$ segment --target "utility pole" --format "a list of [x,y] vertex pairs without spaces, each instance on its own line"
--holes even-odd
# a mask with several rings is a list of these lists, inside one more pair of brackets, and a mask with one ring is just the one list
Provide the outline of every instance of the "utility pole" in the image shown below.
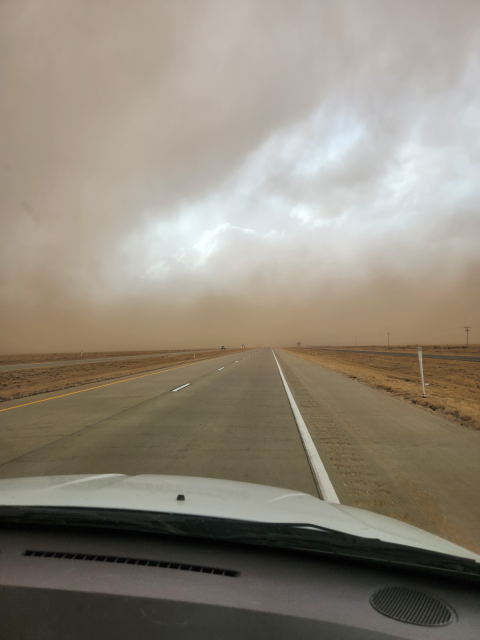
[[466,345],[468,348],[469,342],[469,333],[472,328],[471,326],[466,326],[464,327],[466,334]]
[[387,348],[390,349],[390,332],[387,332]]

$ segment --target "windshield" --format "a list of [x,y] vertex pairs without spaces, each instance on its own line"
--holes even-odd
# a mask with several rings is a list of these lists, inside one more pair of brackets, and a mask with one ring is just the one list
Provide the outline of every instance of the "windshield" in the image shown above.
[[[480,168],[480,3],[421,2],[273,0],[232,2],[209,0],[83,3],[71,0],[6,0],[0,4],[0,223],[0,505],[98,506],[119,508],[112,495],[122,495],[124,508],[173,511],[191,508],[189,514],[306,525],[396,544],[444,548],[399,525],[406,523],[480,554],[480,346],[479,342]],[[229,483],[204,485],[200,479],[254,483],[257,489]],[[152,480],[144,476],[177,477],[157,485],[153,503]]]

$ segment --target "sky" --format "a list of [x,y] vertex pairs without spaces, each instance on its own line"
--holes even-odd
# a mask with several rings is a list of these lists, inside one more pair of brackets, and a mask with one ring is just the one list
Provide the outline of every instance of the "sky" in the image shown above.
[[101,0],[89,3],[70,0],[0,0],[0,353],[248,345],[385,344],[387,331],[392,344],[462,343],[465,325],[472,326],[470,340],[480,343],[480,3],[476,0],[390,0]]

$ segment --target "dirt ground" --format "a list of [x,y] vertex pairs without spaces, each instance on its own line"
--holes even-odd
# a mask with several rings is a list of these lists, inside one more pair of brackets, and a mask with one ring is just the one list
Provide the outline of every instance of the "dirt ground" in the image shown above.
[[[381,388],[392,394],[424,407],[430,411],[439,412],[469,428],[480,429],[480,362],[474,362],[428,359],[424,359],[424,374],[427,385],[427,398],[422,398],[418,360],[414,358],[336,351],[317,348],[291,348],[289,350],[307,359],[314,360],[322,365],[377,388]],[[450,355],[454,352],[443,347],[429,352],[439,353],[442,348]],[[400,350],[394,346],[393,351]],[[462,355],[468,352],[462,351]]]
[[[475,356],[480,356],[480,344],[460,345],[462,344],[449,344],[447,345],[427,345],[423,346],[423,351],[425,354],[448,355]],[[375,345],[373,346],[351,346],[339,347],[337,348],[351,350],[383,351],[390,350],[396,352],[407,352],[416,353],[418,345],[405,345],[388,347],[385,345],[383,346]]]
[[[234,353],[236,350],[216,350],[205,352],[187,352],[169,357],[164,355],[157,359],[151,357],[147,359],[91,363],[57,367],[53,366],[11,371],[0,374],[0,402],[37,394],[59,390],[79,385],[112,379],[165,368],[172,365],[212,358],[229,353]],[[93,354],[97,357],[101,357],[101,354]],[[129,356],[136,352],[128,352]],[[107,355],[120,355],[116,353]],[[73,354],[68,354],[69,358]]]

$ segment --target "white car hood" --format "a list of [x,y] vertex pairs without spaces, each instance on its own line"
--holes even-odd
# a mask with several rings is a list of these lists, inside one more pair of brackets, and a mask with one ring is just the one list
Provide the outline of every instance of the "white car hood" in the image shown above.
[[[98,475],[52,476],[0,480],[0,506],[50,506],[106,508],[176,513],[272,523],[307,523],[350,534],[434,551],[475,560],[480,563],[479,555],[423,530],[388,517],[362,509],[329,503],[304,493],[256,484],[187,476],[102,474]],[[184,496],[185,500],[176,500],[179,494]]]

